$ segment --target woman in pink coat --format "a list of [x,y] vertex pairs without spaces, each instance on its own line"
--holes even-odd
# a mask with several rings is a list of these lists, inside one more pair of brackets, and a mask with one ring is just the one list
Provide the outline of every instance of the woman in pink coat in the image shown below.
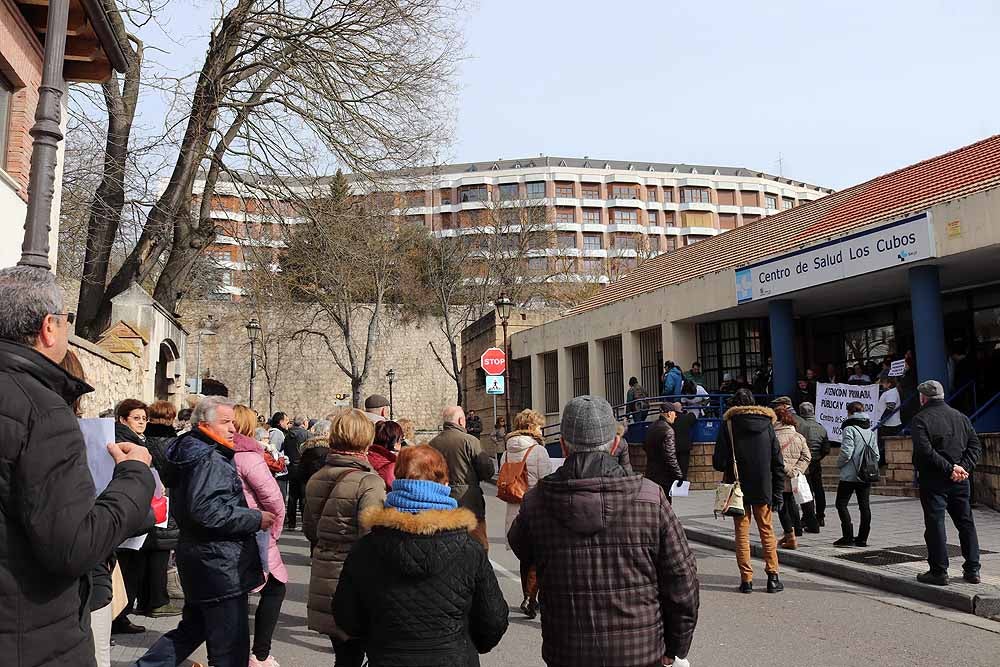
[[258,420],[256,413],[246,406],[239,405],[235,407],[234,421],[238,431],[234,437],[235,465],[243,486],[244,494],[249,507],[273,513],[275,518],[270,531],[266,582],[259,591],[260,599],[255,613],[253,640],[249,667],[278,667],[278,663],[270,654],[272,639],[285,595],[288,575],[277,544],[284,522],[285,506],[281,492],[263,457],[263,447],[252,437]]

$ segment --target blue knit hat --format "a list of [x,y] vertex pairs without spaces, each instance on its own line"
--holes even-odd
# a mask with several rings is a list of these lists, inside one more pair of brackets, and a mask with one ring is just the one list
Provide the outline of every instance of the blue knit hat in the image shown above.
[[457,501],[450,496],[450,488],[446,485],[427,480],[403,479],[396,478],[392,484],[392,490],[387,495],[384,507],[393,508],[402,512],[417,513],[427,510],[445,510],[456,509],[458,505]]

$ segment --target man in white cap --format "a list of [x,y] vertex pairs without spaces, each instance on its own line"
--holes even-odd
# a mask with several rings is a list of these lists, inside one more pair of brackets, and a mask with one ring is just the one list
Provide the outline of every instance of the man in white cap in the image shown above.
[[980,443],[968,417],[946,404],[944,390],[940,382],[932,380],[922,383],[917,387],[922,408],[910,423],[913,445],[912,463],[919,476],[920,496],[925,522],[925,540],[928,550],[929,571],[917,576],[919,582],[943,587],[949,583],[947,541],[944,517],[946,509],[958,530],[962,554],[964,558],[963,579],[972,584],[980,584],[980,554],[977,534],[970,505],[970,477],[981,453]]

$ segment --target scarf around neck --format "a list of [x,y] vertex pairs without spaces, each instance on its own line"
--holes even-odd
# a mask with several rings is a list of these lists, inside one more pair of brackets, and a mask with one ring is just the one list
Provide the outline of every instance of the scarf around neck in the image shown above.
[[417,513],[427,510],[445,510],[456,509],[458,505],[456,500],[450,496],[450,490],[448,486],[427,480],[397,479],[392,482],[392,490],[387,494],[385,506],[402,512]]

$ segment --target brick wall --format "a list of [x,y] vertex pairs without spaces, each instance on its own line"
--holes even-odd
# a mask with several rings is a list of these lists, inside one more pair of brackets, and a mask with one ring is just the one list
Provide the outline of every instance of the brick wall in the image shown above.
[[18,195],[27,202],[27,189],[32,142],[28,132],[33,124],[33,119],[38,97],[43,58],[41,46],[17,9],[10,0],[0,0],[0,71],[13,84],[14,92],[11,102],[11,113],[5,171],[21,186]]
[[143,376],[140,364],[126,364],[95,345],[83,339],[73,336],[70,342],[70,348],[78,357],[83,367],[86,381],[96,390],[82,397],[81,408],[84,417],[97,417],[102,411],[113,408],[117,403],[126,398],[142,398]]

